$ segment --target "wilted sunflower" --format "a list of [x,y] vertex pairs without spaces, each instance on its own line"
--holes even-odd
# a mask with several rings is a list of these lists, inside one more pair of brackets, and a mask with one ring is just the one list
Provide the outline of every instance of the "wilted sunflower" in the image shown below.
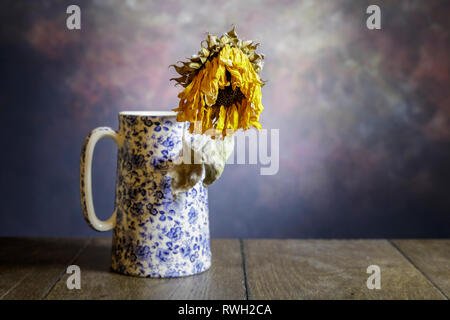
[[193,55],[187,62],[181,62],[182,66],[172,65],[182,77],[170,79],[185,87],[178,95],[180,99],[179,107],[173,110],[178,112],[176,120],[182,122],[186,121],[190,122],[190,132],[200,133],[199,128],[194,127],[196,122],[201,125],[201,133],[224,136],[241,128],[246,131],[251,126],[260,129],[259,117],[263,109],[261,101],[261,88],[264,84],[259,75],[263,66],[264,55],[255,52],[259,44],[250,40],[244,41],[239,39],[234,28],[219,38],[214,35],[208,34],[207,39],[201,42],[202,47],[197,55]]

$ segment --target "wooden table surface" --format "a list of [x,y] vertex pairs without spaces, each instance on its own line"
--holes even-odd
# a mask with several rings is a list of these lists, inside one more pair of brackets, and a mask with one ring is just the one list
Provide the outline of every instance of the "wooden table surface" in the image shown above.
[[[182,278],[162,279],[140,278],[120,275],[109,271],[111,239],[100,238],[86,239],[0,238],[0,299],[230,299],[234,300],[257,299],[447,299],[450,295],[450,240],[319,240],[213,239],[211,243],[213,258],[212,268],[201,274]],[[69,276],[66,272],[67,266],[77,264],[81,270],[81,290],[68,290],[66,283]],[[369,276],[366,272],[369,265],[378,265],[381,270],[381,289],[369,290],[365,284]]]

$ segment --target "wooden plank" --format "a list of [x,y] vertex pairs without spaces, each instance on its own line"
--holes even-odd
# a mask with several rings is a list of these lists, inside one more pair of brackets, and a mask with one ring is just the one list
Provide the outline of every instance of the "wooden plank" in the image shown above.
[[44,239],[26,238],[0,238],[0,299],[42,299],[57,281],[70,263],[88,242],[88,239],[66,239],[48,238]]
[[[441,299],[445,298],[429,281],[386,240],[244,240],[244,252],[249,299]],[[381,290],[369,290],[366,285],[369,276],[366,272],[368,265],[378,265],[381,270]]]
[[421,271],[446,295],[447,299],[450,297],[450,239],[428,239],[408,240],[404,240],[392,240],[393,244]]
[[238,240],[227,239],[211,240],[212,257],[212,267],[207,271],[197,275],[179,278],[161,279],[132,277],[114,273],[110,270],[111,238],[107,239],[95,239],[83,252],[74,264],[80,266],[81,272],[81,290],[68,290],[66,284],[68,274],[63,277],[49,294],[47,299],[237,299],[246,299],[240,246]]

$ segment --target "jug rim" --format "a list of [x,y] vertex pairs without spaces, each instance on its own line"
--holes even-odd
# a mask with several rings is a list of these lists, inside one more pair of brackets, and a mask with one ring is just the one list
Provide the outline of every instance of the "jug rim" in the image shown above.
[[121,111],[120,113],[119,111],[119,116],[124,116],[143,117],[148,117],[146,116],[155,117],[168,117],[177,116],[176,112],[172,111]]

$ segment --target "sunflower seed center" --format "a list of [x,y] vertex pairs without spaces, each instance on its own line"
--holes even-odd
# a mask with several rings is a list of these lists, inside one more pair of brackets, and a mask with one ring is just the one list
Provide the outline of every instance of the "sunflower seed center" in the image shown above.
[[[233,90],[231,85],[227,86],[223,89],[219,89],[219,90],[216,102],[213,106],[214,107],[219,107],[223,105],[227,108],[232,106],[232,105],[242,101],[243,98],[245,98],[244,94],[240,91],[239,86],[238,88],[237,86],[235,90]],[[227,70],[226,73],[227,81],[231,81],[231,75]]]

